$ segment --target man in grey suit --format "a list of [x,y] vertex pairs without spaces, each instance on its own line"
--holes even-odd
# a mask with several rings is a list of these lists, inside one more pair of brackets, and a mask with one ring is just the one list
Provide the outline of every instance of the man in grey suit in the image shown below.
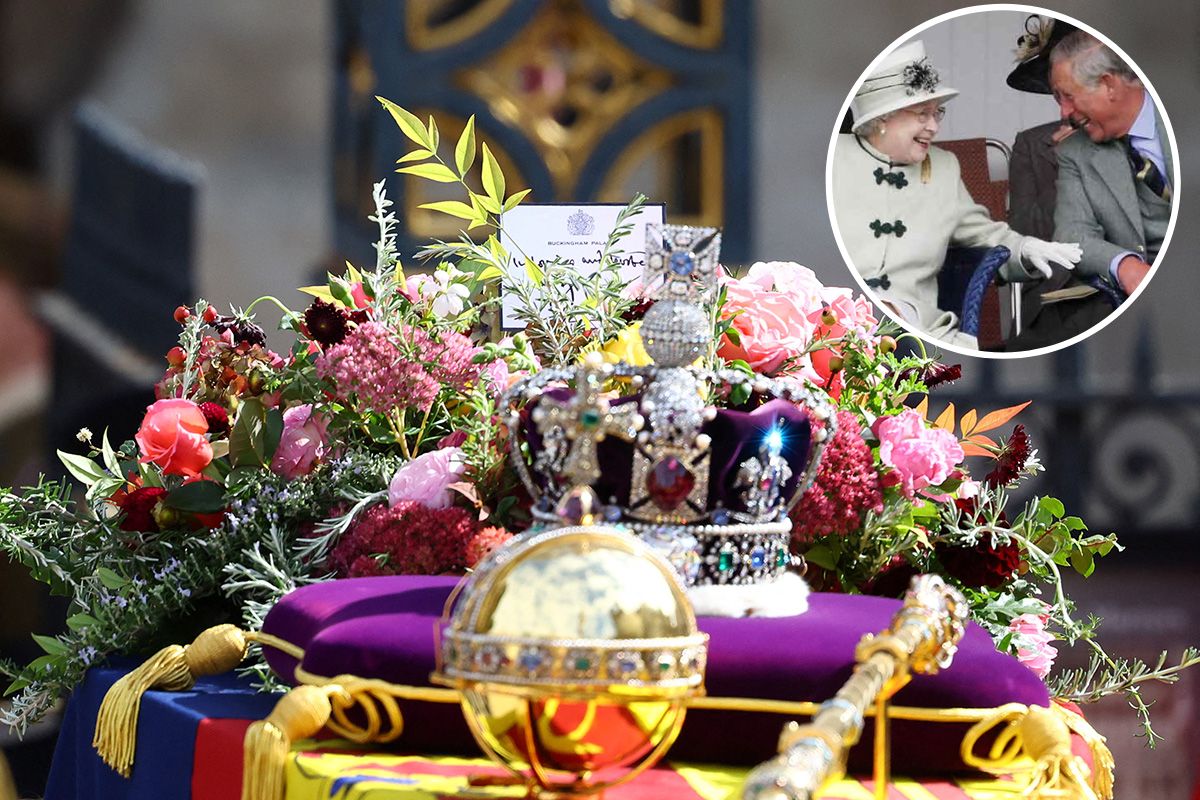
[[[1098,279],[1130,295],[1144,279],[1162,244],[1170,217],[1172,156],[1164,125],[1151,97],[1133,71],[1105,45],[1082,30],[1065,35],[1050,51],[1050,83],[1064,119],[1075,131],[1057,144],[1058,170],[1053,239],[1079,241],[1084,254],[1075,271],[1081,279]],[[1111,307],[1102,296],[1094,296],[1085,302],[1067,301],[1033,310],[1038,314],[1026,331],[1006,346],[1010,350],[1035,348],[1055,343],[1086,330],[1108,314]]]

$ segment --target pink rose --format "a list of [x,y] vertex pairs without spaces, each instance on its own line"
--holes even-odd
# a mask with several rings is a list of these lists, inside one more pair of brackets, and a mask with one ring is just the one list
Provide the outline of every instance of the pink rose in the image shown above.
[[1035,672],[1043,680],[1050,672],[1058,650],[1050,644],[1055,637],[1044,629],[1049,616],[1026,613],[1015,618],[1010,624],[1009,629],[1014,633],[1013,642],[1017,649],[1017,657],[1020,662]]
[[284,427],[270,466],[272,471],[290,479],[308,474],[319,460],[325,456],[328,422],[322,415],[313,413],[313,406],[309,403],[287,409],[283,415]]
[[750,280],[729,279],[725,284],[727,297],[725,308],[728,313],[739,312],[733,319],[732,326],[739,333],[739,343],[735,344],[725,337],[718,352],[726,360],[743,359],[757,372],[771,374],[779,370],[787,358],[801,356],[811,340],[814,327],[801,307],[789,296],[763,287],[760,283]]
[[449,507],[453,501],[448,486],[459,481],[466,468],[462,450],[457,447],[448,447],[424,454],[406,463],[397,470],[389,485],[389,505],[394,508],[403,501],[414,501],[432,509],[441,509]]
[[955,468],[965,457],[964,451],[952,433],[943,429],[927,427],[921,415],[909,408],[898,415],[878,418],[872,429],[880,441],[879,456],[883,464],[892,468],[898,476],[905,495],[910,498],[929,487],[941,484],[951,476]]
[[158,465],[164,473],[192,477],[196,476],[211,463],[213,456],[212,446],[205,435],[208,431],[208,422],[197,404],[187,399],[162,399],[149,406],[140,428],[135,437],[142,455],[141,463],[152,462]]

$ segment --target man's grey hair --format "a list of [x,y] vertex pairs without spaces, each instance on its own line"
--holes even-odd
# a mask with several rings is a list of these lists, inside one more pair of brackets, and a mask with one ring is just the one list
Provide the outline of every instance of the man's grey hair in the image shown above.
[[1070,63],[1074,79],[1081,85],[1089,89],[1096,88],[1103,74],[1112,74],[1127,83],[1141,85],[1140,80],[1131,67],[1106,45],[1085,31],[1077,30],[1068,34],[1051,50],[1050,61],[1052,65],[1066,61]]

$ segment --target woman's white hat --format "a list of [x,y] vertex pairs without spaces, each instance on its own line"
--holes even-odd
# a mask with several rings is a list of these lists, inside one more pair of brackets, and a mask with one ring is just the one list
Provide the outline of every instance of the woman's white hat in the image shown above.
[[926,55],[923,41],[918,40],[898,48],[884,58],[863,81],[851,104],[855,130],[860,129],[867,122],[899,109],[937,99],[947,100],[957,95],[958,90],[939,84],[941,79]]

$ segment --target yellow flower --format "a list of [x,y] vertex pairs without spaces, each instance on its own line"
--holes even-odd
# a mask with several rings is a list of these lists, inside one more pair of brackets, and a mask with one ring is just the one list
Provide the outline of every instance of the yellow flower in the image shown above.
[[640,334],[641,321],[633,323],[625,328],[613,338],[607,341],[599,351],[607,363],[616,363],[623,362],[636,366],[645,366],[651,364],[652,360],[645,349]]

